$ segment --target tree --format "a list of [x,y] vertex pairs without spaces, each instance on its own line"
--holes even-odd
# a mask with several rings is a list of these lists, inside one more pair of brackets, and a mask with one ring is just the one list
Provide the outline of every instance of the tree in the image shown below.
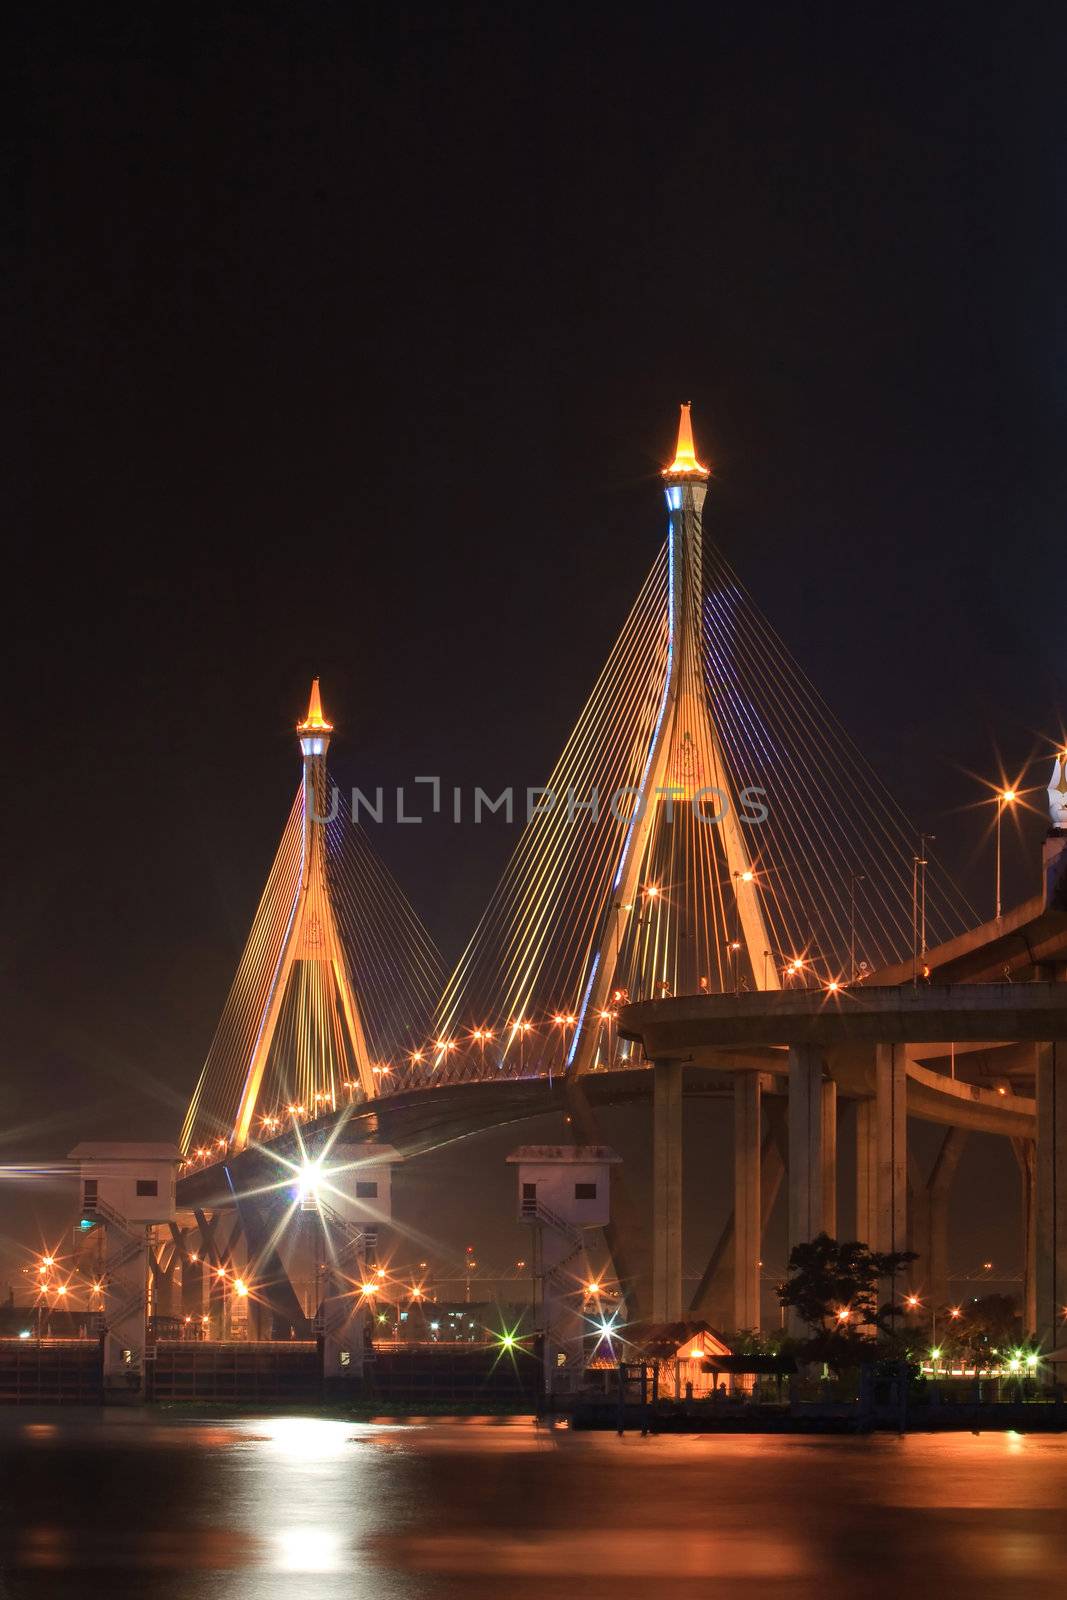
[[978,1369],[998,1365],[1004,1356],[1009,1356],[1022,1340],[1021,1318],[1014,1298],[1004,1295],[992,1294],[973,1300],[966,1308],[957,1336],[967,1361]]
[[789,1257],[790,1280],[778,1290],[782,1305],[794,1308],[814,1334],[808,1351],[838,1367],[860,1359],[869,1353],[878,1335],[895,1333],[893,1319],[901,1310],[892,1300],[882,1303],[879,1290],[884,1281],[893,1282],[901,1269],[916,1258],[915,1252],[873,1252],[861,1241],[837,1241],[824,1232],[811,1241],[795,1247]]

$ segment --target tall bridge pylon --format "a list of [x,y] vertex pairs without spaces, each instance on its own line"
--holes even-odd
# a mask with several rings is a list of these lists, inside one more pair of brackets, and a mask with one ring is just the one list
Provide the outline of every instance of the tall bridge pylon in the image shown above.
[[301,781],[212,1045],[188,1110],[180,1139],[186,1157],[245,1147],[256,1133],[271,1135],[298,1121],[337,1109],[339,1104],[374,1098],[385,1088],[391,1064],[424,1039],[442,980],[441,959],[416,914],[349,814],[330,779],[326,761],[333,727],[325,715],[316,678],[305,718],[296,725],[303,759]]
[[[619,981],[612,953],[619,950],[643,900],[655,916],[662,898],[678,895],[689,900],[696,880],[724,882],[735,906],[735,938],[727,943],[738,975],[742,948],[757,988],[779,988],[778,966],[762,959],[771,942],[757,887],[752,854],[726,780],[726,766],[705,681],[702,654],[702,514],[710,470],[696,458],[689,404],[682,404],[675,458],[663,474],[669,516],[668,547],[667,664],[662,698],[633,812],[623,837],[610,900],[591,953],[566,1064],[576,1077],[594,1067],[608,1002]],[[681,976],[681,951],[674,952],[672,976]],[[710,985],[710,975],[687,973],[690,980]],[[710,954],[706,933],[701,957]],[[669,976],[660,985],[671,988]]]
[[710,471],[697,457],[689,405],[682,405],[675,455],[662,474],[668,514],[667,537],[544,789],[540,792],[502,878],[444,992],[427,1058],[426,1076],[440,1082],[476,1069],[564,1072],[571,1078],[630,1059],[614,1028],[619,1005],[641,997],[777,989],[793,981],[848,981],[967,928],[974,915],[788,651],[703,526]]
[[[310,1048],[339,1061],[349,1059],[351,1072],[365,1097],[373,1097],[375,1086],[364,1027],[340,939],[326,876],[326,820],[328,813],[326,755],[333,726],[323,715],[318,678],[314,679],[306,718],[297,725],[304,762],[300,796],[301,826],[300,879],[274,979],[244,1079],[234,1131],[234,1142],[239,1149],[246,1145],[284,1002],[295,979],[301,992],[296,1001],[304,1026],[315,1034]],[[331,1038],[322,1029],[328,1018]]]

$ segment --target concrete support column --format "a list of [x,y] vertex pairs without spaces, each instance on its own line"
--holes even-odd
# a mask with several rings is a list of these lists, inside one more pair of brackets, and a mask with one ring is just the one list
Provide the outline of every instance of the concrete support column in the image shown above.
[[1036,1078],[1037,1090],[1037,1201],[1035,1262],[1036,1274],[1036,1315],[1038,1336],[1046,1350],[1067,1342],[1067,1324],[1063,1318],[1067,1302],[1067,1039],[1038,1046]]
[[[789,1142],[788,1183],[789,1207],[789,1249],[811,1240],[822,1230],[823,1181],[822,1147],[823,1143],[823,1061],[820,1051],[808,1045],[790,1046],[788,1060]],[[789,1312],[789,1331],[796,1334],[802,1333],[804,1327],[792,1307]]]
[[948,1261],[949,1248],[948,1239],[948,1218],[949,1192],[931,1189],[929,1196],[929,1214],[928,1257],[925,1274],[927,1286],[926,1292],[931,1305],[939,1310],[946,1306],[949,1300]]
[[908,1162],[907,1212],[907,1236],[906,1249],[916,1251],[920,1259],[920,1265],[911,1269],[908,1275],[910,1283],[913,1279],[915,1286],[922,1284],[924,1292],[928,1292],[930,1248],[930,1192],[913,1151],[909,1147]]
[[907,1169],[906,1056],[904,1046],[878,1045],[876,1051],[875,1139],[877,1156],[876,1189],[876,1215],[872,1248],[886,1253],[905,1250],[907,1242]]
[[1013,1148],[1020,1168],[1023,1259],[1023,1282],[1022,1315],[1024,1335],[1033,1334],[1037,1328],[1036,1279],[1037,1167],[1034,1140],[1013,1139]]
[[811,1046],[802,1045],[789,1048],[789,1246],[807,1242],[822,1230],[823,1180],[822,1140],[823,1126],[822,1093],[823,1064],[820,1052]]
[[837,1232],[837,1085],[832,1079],[826,1078],[821,1085],[821,1155],[822,1179],[821,1224],[823,1230],[836,1238]]
[[[708,1260],[704,1273],[691,1301],[690,1316],[707,1320],[720,1331],[727,1331],[734,1322],[735,1242],[735,1213],[731,1211]],[[760,1157],[760,1200],[761,1230],[765,1234],[785,1176],[787,1153],[786,1108],[783,1100],[769,1093],[773,1080],[769,1074],[761,1074],[761,1095],[766,1113],[767,1132],[762,1142]]]
[[938,1310],[949,1302],[949,1204],[952,1186],[961,1156],[968,1138],[968,1130],[955,1126],[946,1133],[937,1157],[927,1186],[928,1208],[928,1229],[925,1247],[928,1259],[921,1263],[920,1275],[926,1278],[928,1302]]
[[[790,1253],[796,1245],[811,1241],[822,1229],[823,1177],[822,1143],[823,1125],[822,1093],[823,1063],[821,1053],[810,1045],[790,1046],[788,1074],[789,1155],[788,1164],[788,1242]],[[790,1311],[790,1331],[801,1332],[801,1326],[794,1311]]]
[[873,1099],[859,1100],[854,1103],[855,1179],[856,1190],[855,1205],[855,1238],[873,1249],[877,1211],[877,1149],[876,1132],[877,1126],[876,1103]]
[[654,1062],[653,1123],[653,1175],[652,1320],[656,1322],[680,1320],[683,1314],[682,1274],[682,1101],[683,1069],[680,1061]]
[[758,1072],[740,1071],[734,1075],[734,1200],[735,1224],[733,1324],[735,1330],[759,1330],[761,1323],[760,1267],[761,1247],[761,1082]]

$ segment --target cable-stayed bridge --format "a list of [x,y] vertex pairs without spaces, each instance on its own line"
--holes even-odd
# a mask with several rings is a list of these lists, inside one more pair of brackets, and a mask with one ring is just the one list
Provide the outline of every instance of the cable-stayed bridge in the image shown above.
[[[183,1126],[180,1201],[199,1214],[266,1187],[271,1159],[299,1167],[337,1139],[416,1152],[437,1142],[558,1106],[589,1149],[598,1144],[597,1105],[642,1094],[652,1100],[655,1206],[650,1284],[626,1263],[627,1237],[637,1231],[618,1177],[608,1240],[627,1293],[667,1319],[681,1314],[680,1150],[682,1093],[713,1092],[734,1097],[735,1202],[692,1306],[735,1328],[759,1326],[759,1251],[769,1212],[787,1172],[791,1241],[836,1228],[838,1098],[853,1108],[857,1149],[856,1230],[885,1249],[902,1247],[916,1230],[908,1218],[909,1182],[928,1235],[920,1251],[938,1295],[944,1283],[947,1188],[968,1128],[989,1128],[1015,1140],[1028,1197],[1026,1300],[1035,1327],[1067,1293],[1067,1223],[1041,1186],[1067,1157],[1067,1131],[1054,1137],[1039,1180],[1039,1081],[1067,1083],[1067,1050],[1052,1043],[1064,988],[1042,1009],[1013,1004],[1019,979],[1061,983],[1067,958],[1063,828],[1053,812],[1042,893],[984,928],[757,607],[703,525],[710,472],[698,459],[688,406],[682,408],[675,457],[663,473],[668,533],[482,918],[451,975],[400,889],[335,796],[326,763],[330,732],[316,682],[299,735],[303,775],[229,998]],[[1000,999],[916,1009],[906,995],[944,972],[954,985],[1008,978]],[[945,1145],[930,1177],[907,1173],[907,1116],[943,1123]]]
[[585,1072],[635,1065],[635,1054],[614,1029],[619,1004],[657,996],[776,989],[784,983],[852,981],[961,933],[977,919],[946,874],[918,856],[919,837],[750,598],[702,525],[708,471],[696,458],[688,406],[682,409],[676,457],[664,474],[669,532],[490,902],[447,984],[433,942],[334,792],[325,765],[330,733],[316,685],[300,728],[304,774],[227,1005],[182,1132],[185,1153],[237,1144],[300,1119],[403,1089],[526,1073]]

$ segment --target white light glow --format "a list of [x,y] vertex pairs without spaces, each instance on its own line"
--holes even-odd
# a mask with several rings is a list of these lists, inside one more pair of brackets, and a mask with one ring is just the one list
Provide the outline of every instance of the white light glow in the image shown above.
[[277,1569],[290,1572],[339,1572],[345,1566],[342,1536],[332,1528],[317,1525],[293,1527],[279,1530],[275,1536],[278,1552]]

